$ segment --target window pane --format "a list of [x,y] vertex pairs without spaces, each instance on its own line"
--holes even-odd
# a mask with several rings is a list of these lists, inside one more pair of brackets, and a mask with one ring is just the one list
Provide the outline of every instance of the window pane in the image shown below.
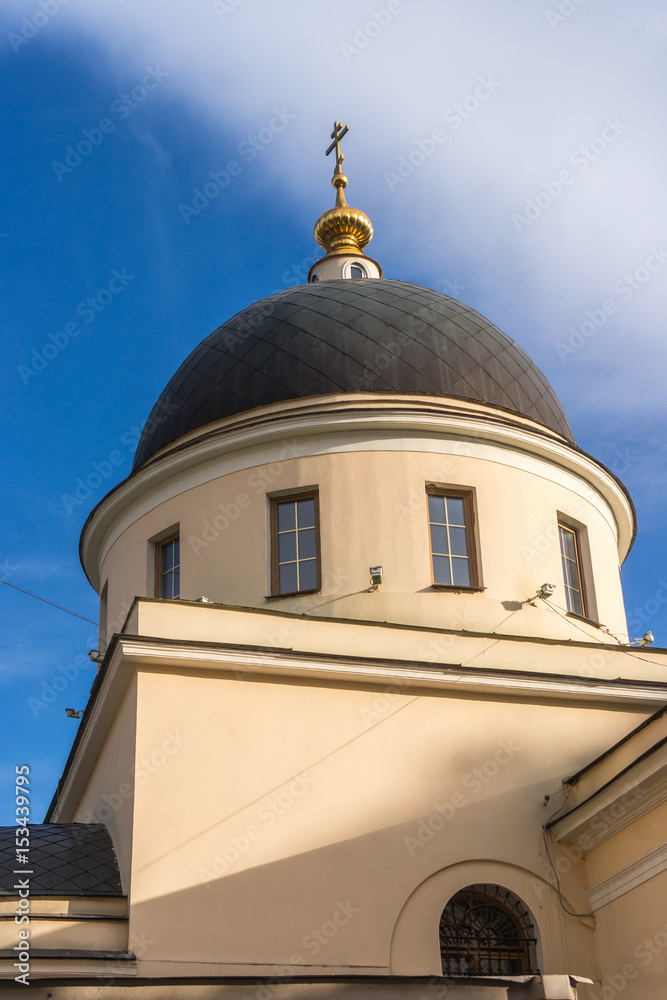
[[164,598],[171,599],[178,595],[179,572],[177,568],[175,571],[171,571],[161,577],[161,581],[160,596]]
[[298,501],[296,505],[297,506],[298,528],[310,527],[314,527],[315,523],[315,508],[314,499],[311,498]]
[[452,527],[448,530],[450,534],[451,550],[452,555],[463,556],[467,556],[468,554],[467,550],[466,531],[464,527]]
[[289,563],[279,567],[279,593],[289,593],[297,591],[297,563]]
[[430,521],[442,524],[446,523],[445,510],[445,501],[443,496],[428,494],[429,516]]
[[446,527],[433,524],[431,526],[431,535],[432,549],[433,553],[442,554],[446,554],[449,552],[447,531]]
[[576,560],[576,547],[574,533],[561,527],[561,537],[563,545],[563,552],[569,559]]
[[296,560],[296,531],[290,531],[278,535],[278,559],[279,563],[294,561]]
[[452,558],[453,583],[456,585],[463,586],[470,586],[470,580],[468,560],[460,558]]
[[451,579],[449,558],[435,555],[433,558],[433,564],[434,582],[438,584],[451,585],[452,581]]
[[569,591],[568,594],[569,598],[568,603],[568,610],[583,617],[584,615],[584,611],[581,593],[577,591]]
[[166,543],[161,546],[161,568],[163,573],[171,569],[173,565],[173,543]]
[[565,585],[566,590],[570,588],[573,585],[572,580],[571,568],[575,565],[566,558],[563,554],[562,559],[562,566]]
[[581,588],[577,562],[575,562],[568,561],[568,566],[569,586],[575,590],[580,592]]
[[447,497],[447,510],[449,523],[455,525],[461,526],[465,525],[464,501],[460,498]]
[[298,531],[299,559],[304,559],[315,558],[316,554],[316,540],[314,527]]
[[174,598],[179,597],[180,593],[180,571],[179,567],[176,567],[172,575],[173,583],[172,594],[170,595]]
[[304,590],[315,589],[317,586],[317,578],[316,559],[299,562],[299,589]]
[[278,530],[283,531],[295,528],[295,504],[293,500],[285,503],[280,503],[277,505],[278,517]]

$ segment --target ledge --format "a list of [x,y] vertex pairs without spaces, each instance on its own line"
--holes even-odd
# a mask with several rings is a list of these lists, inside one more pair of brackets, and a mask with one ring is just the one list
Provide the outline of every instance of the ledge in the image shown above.
[[587,891],[592,911],[594,911],[609,903],[666,870],[667,870],[667,842],[615,874],[591,887]]

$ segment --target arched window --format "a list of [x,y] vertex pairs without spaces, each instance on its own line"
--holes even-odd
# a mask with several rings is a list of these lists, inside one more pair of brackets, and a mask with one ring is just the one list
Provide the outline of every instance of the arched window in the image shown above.
[[515,975],[537,973],[535,951],[536,939],[530,915],[519,899],[507,889],[496,885],[478,884],[469,886],[457,893],[446,906],[440,919],[440,941],[443,975],[454,976]]

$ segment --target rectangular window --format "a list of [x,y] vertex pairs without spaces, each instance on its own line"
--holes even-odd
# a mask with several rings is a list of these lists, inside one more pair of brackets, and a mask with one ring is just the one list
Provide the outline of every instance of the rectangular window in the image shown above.
[[272,595],[293,594],[318,590],[320,586],[319,525],[318,492],[312,492],[271,499],[271,506]]
[[156,561],[156,570],[155,574],[156,586],[155,592],[157,597],[172,599],[177,599],[180,595],[180,550],[179,535],[176,534],[155,543]]
[[430,538],[433,581],[434,586],[463,587],[479,587],[479,581],[476,561],[473,529],[474,523],[472,492],[435,487],[427,487]]
[[583,583],[581,549],[579,533],[576,529],[559,522],[559,530],[560,546],[567,611],[585,617],[587,616],[585,595]]

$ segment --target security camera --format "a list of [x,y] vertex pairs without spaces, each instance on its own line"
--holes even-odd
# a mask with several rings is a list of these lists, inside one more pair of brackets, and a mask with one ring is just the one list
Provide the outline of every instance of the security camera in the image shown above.
[[101,663],[103,660],[103,655],[98,649],[92,649],[88,651],[88,656],[91,662]]
[[550,583],[543,583],[535,594],[523,601],[522,604],[537,607],[538,601],[539,599],[545,600],[551,598],[557,589],[557,585]]
[[65,710],[68,718],[80,719],[84,715],[84,710],[80,710],[78,711],[71,708],[66,708]]
[[630,640],[630,645],[636,645],[644,648],[650,645],[654,642],[654,636],[651,631],[647,631],[642,637]]
[[382,583],[383,571],[383,566],[371,566],[369,568],[371,587],[372,590],[376,590]]

